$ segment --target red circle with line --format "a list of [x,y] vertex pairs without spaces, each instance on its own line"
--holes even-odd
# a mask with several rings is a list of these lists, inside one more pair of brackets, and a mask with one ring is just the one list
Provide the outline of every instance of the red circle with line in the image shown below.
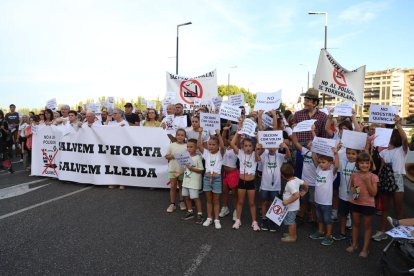
[[282,209],[281,206],[277,205],[273,207],[273,212],[278,215],[280,215],[282,213]]
[[[182,81],[180,85],[180,96],[183,101],[188,104],[194,104],[194,100],[190,98],[200,98],[201,100],[203,93],[203,89],[200,83],[196,80],[185,80],[187,81]],[[189,98],[191,99],[186,99]]]
[[347,86],[346,81],[345,75],[344,74],[337,71],[337,69],[334,69],[333,72],[333,78],[336,83],[340,86],[344,87]]

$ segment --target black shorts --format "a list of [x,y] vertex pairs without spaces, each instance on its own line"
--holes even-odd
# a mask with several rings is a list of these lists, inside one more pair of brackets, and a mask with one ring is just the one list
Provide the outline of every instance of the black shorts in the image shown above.
[[349,214],[350,210],[350,204],[352,204],[348,201],[343,200],[339,198],[338,211],[339,215],[343,216],[347,216]]
[[239,180],[238,189],[253,190],[255,190],[255,180],[247,181],[240,179]]
[[359,213],[366,216],[371,216],[375,214],[375,207],[370,206],[366,206],[354,204],[350,203],[350,208],[351,212],[354,212]]

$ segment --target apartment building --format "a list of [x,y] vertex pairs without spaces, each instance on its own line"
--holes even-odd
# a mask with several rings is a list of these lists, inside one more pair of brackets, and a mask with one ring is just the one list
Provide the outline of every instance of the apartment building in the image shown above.
[[[371,104],[386,105],[390,105],[398,107],[400,111],[400,115],[402,118],[406,118],[414,113],[414,69],[402,69],[394,68],[381,71],[367,72],[365,75],[363,106],[356,106],[357,115],[361,117],[367,122],[369,115],[369,108]],[[334,106],[343,100],[329,96],[325,96],[325,106]]]

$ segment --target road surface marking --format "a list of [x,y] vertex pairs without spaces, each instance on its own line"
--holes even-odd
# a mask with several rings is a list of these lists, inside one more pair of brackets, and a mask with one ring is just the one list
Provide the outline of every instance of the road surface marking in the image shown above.
[[26,193],[33,191],[51,184],[51,183],[46,184],[41,186],[35,187],[30,188],[29,185],[41,182],[48,180],[49,179],[40,179],[42,180],[37,180],[12,186],[6,188],[0,189],[0,200],[25,194]]
[[184,276],[189,276],[194,275],[198,267],[199,267],[203,260],[211,250],[212,246],[207,244],[205,244],[201,246],[200,251],[196,258],[193,261],[191,266],[184,272]]
[[95,186],[90,186],[85,188],[66,194],[49,200],[30,206],[13,212],[0,216],[0,220],[16,215],[21,213],[50,203],[56,201],[73,195],[90,189],[94,187]]

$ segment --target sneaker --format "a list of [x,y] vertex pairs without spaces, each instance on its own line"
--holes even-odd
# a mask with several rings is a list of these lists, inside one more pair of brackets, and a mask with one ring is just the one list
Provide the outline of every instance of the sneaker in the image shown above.
[[219,215],[219,217],[223,218],[223,217],[227,216],[230,212],[228,207],[226,206],[225,206],[221,208]]
[[334,241],[332,237],[333,236],[328,236],[330,237],[324,237],[324,238],[321,243],[321,245],[328,246],[332,245],[333,241]]
[[269,231],[272,232],[276,232],[277,230],[276,225],[273,221],[269,221]]
[[309,238],[316,240],[317,239],[323,239],[324,237],[324,233],[318,232],[320,231],[316,231],[310,235],[309,234]]
[[213,222],[212,218],[207,218],[202,225],[206,227],[210,226]]
[[237,220],[237,211],[236,208],[233,212],[233,216],[232,220],[235,221]]
[[293,238],[288,235],[287,233],[284,234],[287,234],[287,235],[281,238],[281,241],[284,242],[294,242],[297,240]]
[[181,211],[183,211],[187,210],[187,208],[184,202],[182,200],[179,205]]
[[197,217],[195,223],[198,224],[202,224],[203,222],[203,215],[201,214],[197,214]]
[[378,241],[386,240],[388,237],[385,233],[381,231],[377,231],[376,234],[375,233],[372,237],[373,240]]
[[261,223],[260,228],[264,231],[268,231],[269,229],[269,222],[267,218],[263,218]]
[[393,228],[396,227],[400,226],[399,225],[399,223],[397,219],[393,219],[392,217],[388,216],[387,219],[390,224]]
[[114,187],[114,185],[109,185],[108,187],[109,189],[113,189]]
[[121,185],[119,187],[120,190],[124,190],[125,188],[125,186]]
[[241,221],[238,219],[237,218],[234,224],[233,224],[232,228],[238,230],[239,229],[241,225]]
[[166,211],[169,213],[172,213],[175,209],[176,211],[176,207],[175,204],[170,204]]
[[339,234],[335,234],[334,233],[333,238],[335,241],[339,241],[347,239],[346,235],[345,235],[338,233]]
[[214,220],[215,228],[216,229],[221,229],[221,225],[220,220],[216,219]]
[[282,237],[286,237],[289,236],[289,233],[284,233],[283,232]]
[[256,231],[260,231],[261,230],[257,222],[258,221],[254,221],[251,226],[252,226],[253,230]]
[[194,212],[190,211],[187,211],[185,216],[181,218],[183,219],[181,220],[189,220],[194,218]]

